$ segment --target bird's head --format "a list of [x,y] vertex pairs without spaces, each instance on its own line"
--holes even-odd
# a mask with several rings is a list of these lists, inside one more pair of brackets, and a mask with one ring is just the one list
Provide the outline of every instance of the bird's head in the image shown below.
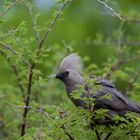
[[71,54],[69,55],[63,59],[61,63],[60,62],[59,71],[56,75],[56,78],[61,80],[66,86],[72,86],[76,84],[81,84],[83,83],[83,79],[81,75],[82,66],[81,59],[77,54]]

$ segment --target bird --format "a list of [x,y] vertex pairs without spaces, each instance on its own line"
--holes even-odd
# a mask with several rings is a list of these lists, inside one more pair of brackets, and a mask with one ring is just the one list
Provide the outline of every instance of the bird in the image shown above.
[[[112,118],[115,116],[125,117],[126,113],[132,112],[140,115],[140,106],[136,104],[136,103],[132,101],[124,94],[118,90],[114,84],[110,81],[105,79],[99,78],[95,76],[91,76],[91,78],[95,79],[95,86],[100,86],[99,90],[97,89],[95,93],[91,92],[94,91],[94,87],[90,87],[86,82],[86,81],[82,75],[83,66],[82,61],[80,56],[75,53],[71,53],[62,60],[58,68],[58,72],[55,77],[55,78],[60,80],[64,83],[66,90],[66,92],[71,101],[73,102],[76,107],[80,107],[88,111],[89,107],[89,106],[86,100],[84,100],[84,97],[86,97],[94,99],[93,102],[93,110],[103,109],[108,110],[104,120],[97,121],[96,123],[102,124],[106,125],[114,123]],[[75,91],[78,91],[79,87],[84,87],[84,90],[82,94],[81,92],[80,98],[74,98]],[[102,98],[106,95],[112,96],[111,97],[111,99],[106,98]],[[91,91],[90,93],[88,92]]]

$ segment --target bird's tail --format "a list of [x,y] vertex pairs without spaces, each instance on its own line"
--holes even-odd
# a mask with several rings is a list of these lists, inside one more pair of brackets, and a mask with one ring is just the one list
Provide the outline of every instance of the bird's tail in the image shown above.
[[140,106],[138,106],[139,112],[140,115]]
[[136,105],[136,109],[135,112],[139,114],[140,114],[140,106],[138,105]]

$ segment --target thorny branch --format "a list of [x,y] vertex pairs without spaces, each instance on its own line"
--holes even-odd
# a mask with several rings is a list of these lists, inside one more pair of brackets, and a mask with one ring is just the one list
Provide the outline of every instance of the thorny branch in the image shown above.
[[108,0],[95,0],[98,2],[103,5],[117,17],[121,20],[123,21],[127,21],[131,23],[138,24],[140,24],[140,19],[130,18],[126,16],[120,15],[120,13],[118,13],[111,7],[107,4]]
[[37,22],[34,16],[31,2],[29,2],[28,0],[26,1],[27,5],[27,6],[29,10],[30,15],[32,19],[33,26],[35,31],[36,37],[39,43],[41,42],[41,39],[39,31],[38,32]]
[[16,0],[15,2],[11,4],[1,13],[0,12],[0,17],[1,17],[6,14],[9,10],[15,6],[21,1],[23,0]]
[[17,108],[27,108],[36,112],[38,112],[50,118],[55,119],[54,117],[47,112],[43,110],[40,108],[35,108],[31,106],[19,106],[12,104],[9,105]]
[[27,106],[27,108],[24,108],[23,117],[23,122],[21,126],[21,136],[23,136],[24,135],[26,131],[25,132],[26,128],[27,120],[28,111],[29,111],[28,107],[30,103],[31,94],[32,86],[33,76],[33,72],[35,65],[35,63],[34,63],[30,65],[29,70],[28,85],[27,93],[27,97],[25,99],[25,106]]
[[59,18],[63,10],[70,2],[70,0],[66,1],[57,13],[55,17],[52,21],[45,34],[39,45],[39,49],[38,50],[37,55],[40,54],[41,49],[45,41],[48,37],[48,36],[55,24]]
[[96,1],[103,5],[116,16],[121,20],[124,21],[126,20],[118,13],[111,7],[107,4],[107,1],[98,0]]
[[[25,132],[26,133],[27,117],[29,110],[28,105],[29,107],[31,95],[32,89],[33,74],[34,68],[35,70],[36,63],[34,62],[33,61],[31,65],[30,63],[29,71],[28,84],[27,96],[25,100],[25,106],[27,106],[27,108],[24,108],[23,115],[23,122],[21,126],[21,136],[24,136]],[[41,48],[42,48],[44,42],[46,41],[51,30],[52,29],[59,18],[61,14],[61,13],[65,7],[70,1],[71,0],[67,0],[69,1],[65,2],[58,12],[53,20],[50,25],[43,38],[39,44],[38,50],[36,55],[38,56],[41,52]]]

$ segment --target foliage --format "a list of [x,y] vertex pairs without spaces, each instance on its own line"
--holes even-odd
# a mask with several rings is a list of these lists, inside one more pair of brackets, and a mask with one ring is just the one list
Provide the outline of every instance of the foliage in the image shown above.
[[[139,32],[140,26],[138,1],[136,3],[129,1],[123,1],[116,3],[112,1],[105,1],[102,5],[102,1],[82,0],[77,1],[65,0],[58,0],[50,10],[44,11],[38,9],[34,1],[18,0],[6,0],[0,2],[2,11],[0,15],[0,57],[1,61],[0,66],[0,125],[0,139],[11,140],[20,139],[55,140],[53,139],[87,140],[99,139],[108,140],[106,139],[134,140],[138,139],[140,135],[140,118],[132,114],[127,114],[127,120],[119,117],[113,118],[117,121],[121,121],[126,122],[116,126],[111,126],[95,125],[93,130],[90,126],[92,116],[99,118],[104,117],[107,111],[102,109],[94,112],[80,108],[76,108],[68,98],[65,92],[63,85],[57,81],[52,77],[53,73],[57,72],[57,67],[64,56],[74,51],[79,53],[82,57],[85,65],[84,74],[85,78],[90,86],[94,86],[92,93],[101,88],[95,86],[93,81],[88,79],[89,75],[93,74],[113,81],[117,87],[135,101],[140,104],[140,77],[140,53]],[[81,90],[75,92],[75,98],[79,98],[83,90],[81,86]],[[93,99],[85,98],[91,107],[93,107]],[[103,98],[111,99],[108,95]],[[130,8],[126,9],[126,3]],[[121,6],[116,8],[115,4]],[[94,13],[89,16],[89,12]],[[109,7],[114,10],[110,11]],[[104,11],[105,14],[100,14]],[[128,121],[131,117],[131,122]],[[120,17],[124,19],[123,21]]]

